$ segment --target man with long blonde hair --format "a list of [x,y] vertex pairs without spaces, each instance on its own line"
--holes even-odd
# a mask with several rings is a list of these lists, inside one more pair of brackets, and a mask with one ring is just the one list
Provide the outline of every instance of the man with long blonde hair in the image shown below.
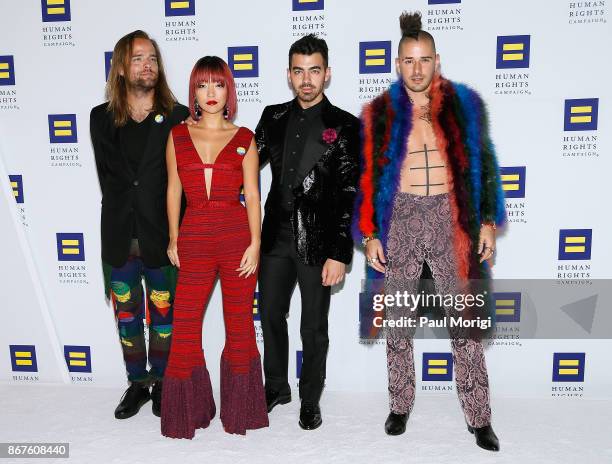
[[[165,160],[165,148],[169,130],[188,116],[188,108],[177,103],[167,84],[158,44],[144,32],[137,30],[121,38],[114,47],[112,63],[106,89],[107,102],[93,108],[90,117],[90,131],[102,196],[101,226],[102,256],[106,294],[111,296],[117,321],[123,355],[130,384],[115,411],[115,418],[122,419],[133,417],[148,400],[153,399],[153,414],[160,416],[162,381],[167,361],[172,331],[173,306],[176,271],[167,257],[168,225],[166,213],[166,194],[167,176]],[[149,339],[148,360],[145,342],[143,317],[145,304],[148,309]],[[144,277],[147,295],[143,295],[142,282]]]

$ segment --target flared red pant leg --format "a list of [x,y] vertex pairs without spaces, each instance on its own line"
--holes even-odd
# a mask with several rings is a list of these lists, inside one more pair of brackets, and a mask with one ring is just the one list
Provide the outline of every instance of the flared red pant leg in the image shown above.
[[202,348],[202,324],[206,306],[218,274],[221,282],[226,342],[221,358],[221,419],[226,432],[244,434],[248,430],[267,426],[268,422],[260,359],[256,343],[252,313],[254,294],[257,276],[239,277],[240,261],[251,240],[245,209],[237,201],[235,206],[213,202],[202,208],[187,213],[179,235],[178,252],[181,263],[174,307],[174,330],[170,354],[162,394],[162,434],[174,438],[193,438],[196,428],[206,428],[216,413],[209,376]]
[[248,232],[235,237],[236,242],[235,246],[223,248],[223,253],[218,256],[218,260],[223,302],[223,312],[225,327],[225,344],[221,357],[221,411],[220,415],[225,431],[229,433],[245,434],[246,430],[262,428],[269,425],[263,384],[260,354],[257,347],[253,319],[253,308],[254,294],[257,281],[257,272],[247,277],[239,277],[238,269],[244,252],[250,241]]
[[207,428],[216,412],[211,383],[202,348],[202,325],[205,308],[213,288],[217,272],[216,258],[202,253],[197,260],[182,260],[180,269],[174,306],[174,326],[169,358],[164,379],[162,394],[161,430],[163,435],[174,438],[193,438],[196,428]]

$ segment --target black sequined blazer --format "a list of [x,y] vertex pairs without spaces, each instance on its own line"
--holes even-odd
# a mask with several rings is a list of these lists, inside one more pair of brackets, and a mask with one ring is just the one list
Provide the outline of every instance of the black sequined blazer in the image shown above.
[[[334,106],[324,97],[321,118],[320,130],[310,130],[305,146],[303,156],[299,163],[296,186],[293,190],[295,199],[291,216],[297,255],[305,265],[322,265],[328,258],[348,264],[352,259],[353,245],[351,234],[351,221],[359,174],[359,134],[360,122],[355,116]],[[272,174],[272,183],[264,208],[265,214],[263,222],[261,250],[264,254],[273,247],[277,236],[282,214],[280,181],[283,165],[286,130],[292,101],[281,104],[268,106],[264,110],[256,130],[256,141],[259,152],[260,166],[270,163]]]

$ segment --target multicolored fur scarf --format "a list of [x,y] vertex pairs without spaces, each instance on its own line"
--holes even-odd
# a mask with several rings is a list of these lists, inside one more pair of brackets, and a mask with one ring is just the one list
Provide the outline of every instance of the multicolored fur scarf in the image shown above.
[[[464,85],[436,76],[432,82],[430,97],[433,129],[439,149],[444,153],[451,187],[449,191],[453,216],[454,240],[458,277],[463,280],[489,278],[489,270],[486,262],[480,264],[477,252],[480,227],[483,222],[492,222],[501,227],[506,221],[504,199],[494,147],[489,135],[488,118],[484,102],[475,91]],[[375,236],[382,241],[385,252],[394,200],[399,187],[401,168],[407,152],[407,142],[412,126],[412,105],[401,80],[392,84],[388,90],[364,106],[361,117],[362,125],[362,149],[360,186],[353,221],[353,234],[356,241],[361,241],[362,236]],[[368,266],[368,279],[383,278],[381,274]]]

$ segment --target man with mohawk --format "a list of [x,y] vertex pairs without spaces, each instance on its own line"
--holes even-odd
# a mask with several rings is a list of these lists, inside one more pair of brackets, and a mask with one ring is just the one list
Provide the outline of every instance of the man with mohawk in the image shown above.
[[[443,78],[440,73],[440,58],[436,51],[434,37],[422,29],[420,13],[404,13],[400,17],[401,38],[395,63],[400,79],[386,91],[364,107],[362,115],[362,168],[359,194],[354,217],[354,234],[363,238],[369,278],[384,278],[386,295],[400,290],[417,293],[419,278],[426,266],[430,270],[437,294],[454,294],[469,281],[490,278],[488,262],[494,255],[496,227],[505,223],[506,216],[497,162],[489,135],[486,109],[480,96],[470,88]],[[449,328],[458,395],[470,433],[475,434],[477,445],[487,450],[499,451],[499,442],[492,428],[488,379],[482,343],[477,337],[466,336],[465,332]],[[412,329],[402,335],[397,329],[387,332],[387,355],[390,403],[390,413],[385,424],[386,434],[402,435],[414,403],[415,387]],[[387,319],[398,317],[402,309],[387,307]],[[447,318],[457,313],[455,308],[444,306]],[[414,310],[408,317],[416,318]]]

